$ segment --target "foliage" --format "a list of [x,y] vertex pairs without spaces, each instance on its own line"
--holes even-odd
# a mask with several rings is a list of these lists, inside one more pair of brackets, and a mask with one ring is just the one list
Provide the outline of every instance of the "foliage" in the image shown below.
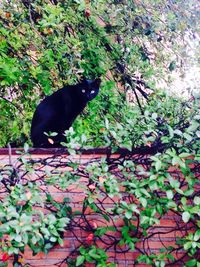
[[[191,36],[195,31],[195,4],[191,3],[190,8],[186,0],[170,4],[166,1],[145,1],[145,3],[138,1],[119,1],[113,0],[103,1],[55,1],[51,0],[43,1],[38,0],[32,1],[8,1],[4,0],[1,4],[0,25],[0,84],[1,88],[0,97],[0,133],[1,137],[0,146],[6,146],[9,142],[14,146],[19,146],[29,139],[30,125],[31,119],[36,106],[44,96],[50,94],[67,83],[71,84],[77,82],[82,75],[91,78],[101,75],[103,80],[101,92],[97,99],[91,102],[83,117],[79,118],[74,125],[75,132],[88,135],[93,141],[93,146],[102,145],[98,137],[102,127],[101,123],[107,117],[115,123],[119,111],[125,106],[125,99],[124,92],[128,89],[133,90],[135,94],[146,96],[146,92],[142,90],[141,86],[154,90],[156,83],[162,78],[167,81],[174,68],[178,69],[185,62],[186,55],[183,53],[186,41],[181,41],[189,30]],[[122,82],[119,90],[117,82]]]
[[103,249],[100,249],[95,246],[91,246],[87,248],[82,247],[79,249],[80,253],[76,260],[76,266],[81,266],[84,262],[95,263],[95,266],[100,267],[107,267],[105,266],[111,267],[115,267],[116,265],[112,263],[106,263],[106,261],[108,258],[108,257],[104,251]]
[[[117,254],[135,251],[140,255],[134,258],[134,264],[145,263],[155,267],[184,262],[185,266],[199,266],[200,232],[199,210],[200,206],[199,186],[200,160],[200,123],[199,104],[196,99],[192,102],[185,102],[155,89],[157,80],[170,80],[170,74],[179,68],[186,57],[183,53],[185,42],[180,41],[187,32],[193,33],[195,9],[188,8],[188,1],[159,1],[135,1],[113,0],[105,1],[57,0],[13,1],[1,2],[0,31],[0,82],[1,86],[0,99],[0,133],[1,137],[0,145],[4,146],[9,142],[20,145],[29,139],[30,122],[34,110],[40,99],[61,87],[66,83],[75,83],[82,75],[90,78],[102,76],[103,80],[100,94],[89,106],[85,112],[66,133],[66,141],[63,145],[68,149],[69,157],[64,156],[62,149],[56,154],[42,159],[31,157],[27,143],[24,147],[25,153],[20,154],[16,163],[12,161],[11,149],[9,152],[9,164],[1,164],[0,175],[0,245],[3,252],[1,266],[7,266],[8,260],[12,260],[14,266],[28,266],[22,263],[23,255],[26,245],[36,254],[41,251],[46,253],[58,242],[62,247],[64,232],[69,231],[76,237],[77,228],[86,232],[86,238],[76,240],[76,247],[66,258],[57,263],[59,267],[64,263],[68,266],[83,266],[88,263],[101,267],[107,266],[114,267],[118,263],[108,257],[107,251],[112,250]],[[171,233],[178,233],[172,246],[161,246],[160,253],[154,254],[147,244],[155,235],[165,236],[166,232],[160,232],[159,225],[164,217],[169,213],[180,222],[170,229]],[[83,191],[84,195],[82,207],[78,210],[72,209],[71,199],[66,198],[57,202],[49,188],[56,188],[68,196],[74,186]],[[81,162],[81,149],[89,149],[95,146],[105,147],[106,156]],[[125,91],[130,89],[131,89],[139,105],[131,105],[126,103]],[[145,106],[139,98],[139,93],[146,99]],[[150,90],[152,94],[147,98],[146,89]],[[179,258],[179,250],[184,252]],[[118,153],[112,158],[112,152]],[[91,215],[96,219],[91,221]]]
[[[108,141],[110,148],[106,156],[81,162],[80,146],[87,148],[89,140],[83,135],[78,137],[72,128],[66,132],[67,141],[66,145],[71,156],[65,157],[62,149],[50,157],[34,159],[28,152],[28,145],[25,146],[25,155],[21,154],[17,163],[13,164],[10,155],[10,164],[2,167],[0,171],[1,193],[0,221],[1,245],[4,252],[13,257],[14,264],[19,264],[24,252],[24,248],[27,244],[35,255],[43,250],[46,254],[51,247],[58,242],[61,246],[64,232],[69,231],[73,234],[77,242],[75,249],[64,259],[60,261],[57,265],[65,263],[69,266],[83,266],[87,263],[92,263],[96,266],[116,266],[116,262],[108,257],[106,251],[113,250],[117,253],[125,253],[129,251],[137,251],[140,255],[134,258],[134,263],[144,263],[154,266],[164,266],[185,260],[187,266],[197,266],[199,262],[200,235],[199,212],[200,199],[199,195],[200,151],[200,141],[199,137],[200,125],[200,116],[198,110],[189,113],[176,101],[163,102],[160,95],[160,108],[157,114],[145,111],[146,122],[142,127],[143,138],[139,137],[139,145],[135,150],[132,146],[136,140],[133,134],[131,117],[127,118],[127,127],[122,127],[119,123],[115,125],[106,120],[101,138]],[[83,191],[82,208],[77,210],[71,208],[71,199],[64,199],[58,203],[49,189],[52,186],[69,195],[73,188],[78,188]],[[162,219],[169,214],[177,219],[180,223],[170,228],[170,232],[175,236],[175,243],[166,247],[164,238],[168,231],[159,231]],[[147,245],[155,235],[161,235],[162,243],[160,253],[154,254]],[[171,113],[176,108],[182,110],[183,119],[177,118],[177,122]],[[76,234],[78,228],[88,234],[81,241]],[[162,116],[166,111],[168,115],[168,120],[164,121]],[[111,152],[117,150],[117,157],[113,157]],[[181,249],[185,252],[178,256]]]
[[[199,123],[199,104],[194,102],[190,103],[181,101],[177,98],[172,98],[171,96],[164,93],[156,93],[150,97],[149,97],[147,105],[143,108],[144,114],[140,114],[140,109],[136,106],[125,105],[120,110],[116,111],[117,115],[117,119],[113,121],[112,112],[102,121],[98,136],[98,144],[100,144],[104,147],[112,147],[112,151],[116,151],[120,148],[125,148],[131,151],[135,151],[138,147],[140,152],[148,153],[148,148],[152,151],[156,151],[165,149],[175,143],[178,148],[182,147],[187,151],[191,144],[193,137],[195,141],[199,139],[198,121]],[[72,127],[70,130],[66,132],[67,141],[64,145],[71,151],[72,148],[89,148],[93,147],[94,141],[83,132],[78,137]],[[196,130],[196,132],[192,134],[188,131],[192,129]],[[182,143],[180,144],[176,141],[178,140]],[[198,149],[198,143],[196,148]]]
[[[56,208],[58,209],[58,203],[56,207],[52,206],[49,210],[52,213],[45,213],[45,207],[49,207],[52,198],[46,192],[45,197],[42,197],[41,192],[40,184],[36,182],[32,182],[27,179],[21,181],[21,168],[23,164],[29,173],[34,173],[34,170],[31,169],[31,165],[27,163],[25,158],[21,157],[20,160],[20,165],[15,168],[14,166],[6,166],[1,171],[0,179],[1,183],[1,193],[6,193],[5,197],[1,199],[0,214],[0,234],[2,251],[8,255],[15,255],[15,261],[18,262],[20,253],[24,253],[25,247],[28,245],[31,249],[34,255],[41,251],[48,253],[49,249],[53,247],[57,243],[63,246],[62,234],[69,221],[68,216],[67,218],[63,207],[59,212]],[[8,177],[8,179],[4,179],[4,175]]]

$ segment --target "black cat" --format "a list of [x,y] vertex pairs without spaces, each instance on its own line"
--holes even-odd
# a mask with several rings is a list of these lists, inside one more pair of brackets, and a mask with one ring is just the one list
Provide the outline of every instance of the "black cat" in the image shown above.
[[[31,138],[34,147],[57,147],[61,146],[59,142],[65,141],[64,134],[63,136],[65,130],[69,129],[73,122],[76,118],[83,110],[89,101],[90,101],[96,97],[99,91],[99,88],[101,81],[99,78],[94,80],[84,80],[79,83],[75,85],[71,85],[65,86],[51,95],[45,98],[37,107],[32,120],[31,131]],[[43,133],[45,132],[47,133],[52,132],[56,132],[58,135],[49,137]]]

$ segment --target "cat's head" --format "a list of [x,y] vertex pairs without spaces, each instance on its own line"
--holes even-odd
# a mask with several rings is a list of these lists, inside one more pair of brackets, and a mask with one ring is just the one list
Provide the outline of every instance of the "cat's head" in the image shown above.
[[99,91],[100,84],[102,79],[98,78],[93,80],[88,80],[86,79],[82,80],[79,87],[80,87],[80,90],[81,98],[87,101],[90,101],[96,97]]

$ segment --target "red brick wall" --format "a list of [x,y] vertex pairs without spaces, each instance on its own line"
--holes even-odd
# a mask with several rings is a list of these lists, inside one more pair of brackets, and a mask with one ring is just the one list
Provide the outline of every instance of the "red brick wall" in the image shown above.
[[[148,254],[158,253],[160,249],[169,246],[174,246],[176,238],[183,234],[180,230],[174,231],[176,227],[180,228],[180,217],[169,213],[162,218],[159,225],[155,225],[149,230],[149,234],[150,238],[141,240],[143,241],[138,246],[142,251],[144,247]],[[33,266],[44,267],[56,267],[58,263],[67,257],[70,253],[78,244],[76,238],[70,230],[65,232],[64,239],[64,247],[57,245],[46,255],[44,253],[40,253],[35,256],[32,256],[32,251],[28,248],[26,249],[23,260],[24,263],[29,263]],[[80,209],[85,195],[79,188],[75,186],[71,186],[66,192],[64,191],[57,190],[54,188],[48,188],[54,198],[58,201],[62,201],[64,197],[68,197],[74,201],[71,203],[72,209]],[[136,252],[116,253],[113,247],[107,251],[111,261],[116,263],[118,267],[132,267],[130,266],[143,267],[148,265],[140,264],[135,265],[134,261],[139,254]],[[6,150],[0,152],[0,162],[1,166],[7,164],[9,160],[8,151]],[[88,161],[92,158],[103,157],[105,154],[90,154],[82,156],[82,162]],[[89,232],[84,232],[77,228],[76,234],[79,239],[84,241],[89,234]],[[107,222],[98,221],[95,213],[95,218],[91,212],[88,208],[88,215],[91,216],[91,224],[95,221],[98,226]],[[34,158],[45,158],[50,155],[44,153],[39,155],[33,153],[32,156]],[[108,199],[104,201],[105,207],[110,207],[111,201]],[[183,251],[179,251],[175,256],[177,258],[181,258],[183,254]],[[12,160],[14,163],[18,156],[14,153],[12,156]],[[183,266],[183,262],[178,264],[174,264],[172,267]],[[87,183],[86,179],[82,179],[80,183]],[[103,248],[106,245],[104,244],[97,243]],[[65,263],[59,266],[63,267],[67,265]],[[95,265],[89,264],[86,267],[94,266]],[[10,261],[9,266],[12,266],[12,261]],[[116,224],[120,225],[120,220]]]

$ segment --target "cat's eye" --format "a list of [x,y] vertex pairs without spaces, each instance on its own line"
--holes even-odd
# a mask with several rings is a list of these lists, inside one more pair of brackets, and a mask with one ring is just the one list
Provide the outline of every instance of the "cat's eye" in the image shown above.
[[82,89],[82,93],[85,93],[87,91],[84,89]]
[[96,92],[93,90],[92,89],[91,94],[94,94]]

